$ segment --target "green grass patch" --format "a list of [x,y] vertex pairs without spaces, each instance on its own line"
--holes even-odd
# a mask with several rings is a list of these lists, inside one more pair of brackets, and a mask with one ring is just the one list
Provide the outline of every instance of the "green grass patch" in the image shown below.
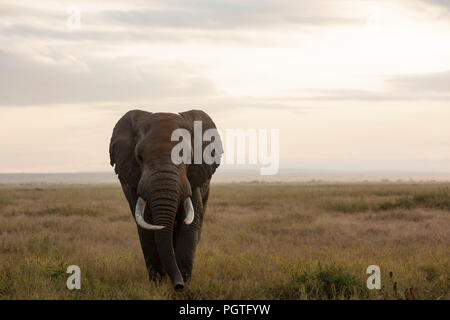
[[403,209],[410,210],[418,208],[444,210],[450,210],[450,192],[448,188],[440,189],[432,192],[428,191],[424,191],[400,195],[393,199],[385,200],[379,200],[375,201],[366,197],[356,196],[352,197],[324,199],[321,204],[322,208],[327,211],[343,213],[352,213],[374,211],[389,211],[397,209]]
[[269,295],[274,299],[340,299],[363,298],[368,296],[368,292],[363,281],[357,278],[343,268],[334,264],[322,266],[319,262],[315,270],[307,271],[300,266],[296,266],[292,272],[290,281],[281,285],[276,286],[266,289],[270,291]]
[[377,211],[386,211],[396,209],[404,209],[425,208],[429,209],[450,210],[450,193],[448,188],[432,192],[423,192],[412,195],[402,196],[392,201],[387,201],[379,203],[374,209]]
[[326,211],[330,211],[344,213],[348,213],[365,212],[370,210],[370,204],[363,199],[355,199],[351,198],[349,199],[334,199],[324,200],[322,206]]
[[14,203],[12,200],[5,197],[0,196],[0,208],[1,208],[5,207]]

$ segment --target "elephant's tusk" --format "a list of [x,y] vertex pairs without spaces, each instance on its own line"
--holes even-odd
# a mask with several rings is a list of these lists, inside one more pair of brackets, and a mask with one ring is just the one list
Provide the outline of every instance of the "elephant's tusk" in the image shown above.
[[149,230],[160,230],[164,228],[166,226],[163,226],[153,225],[146,222],[145,221],[143,217],[143,212],[145,212],[146,201],[140,197],[139,197],[137,202],[136,205],[135,215],[135,219],[137,223],[141,228]]
[[184,205],[184,209],[186,216],[184,222],[186,225],[190,225],[193,222],[194,218],[194,210],[192,202],[190,197],[187,197],[184,202],[183,207]]

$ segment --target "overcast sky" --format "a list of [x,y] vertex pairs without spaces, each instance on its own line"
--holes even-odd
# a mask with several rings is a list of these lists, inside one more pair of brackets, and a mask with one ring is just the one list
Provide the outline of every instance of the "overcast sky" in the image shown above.
[[[149,111],[178,112],[198,107],[210,114],[220,128],[280,128],[280,150],[281,166],[314,169],[435,171],[450,172],[450,1],[440,0],[372,1],[368,0],[258,1],[210,0],[188,1],[109,1],[96,4],[92,1],[40,1],[2,0],[0,9],[0,172],[55,172],[110,171],[108,147],[113,126],[127,110],[138,108]],[[81,29],[71,30],[66,26],[70,4],[81,8]]]

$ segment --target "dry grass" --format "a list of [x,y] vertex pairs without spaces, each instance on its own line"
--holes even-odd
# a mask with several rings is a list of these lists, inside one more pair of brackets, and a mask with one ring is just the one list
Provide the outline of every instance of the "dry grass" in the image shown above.
[[[295,299],[449,299],[450,195],[449,184],[345,184],[337,185],[277,184],[213,184],[201,241],[197,253],[192,281],[184,293],[174,293],[168,281],[158,284],[149,284],[135,226],[126,201],[119,186],[0,186],[0,298],[7,299]],[[380,265],[382,272],[382,290],[367,291],[365,270],[370,264]],[[69,291],[65,284],[68,275],[64,272],[71,263],[80,266],[82,273],[82,290]]]

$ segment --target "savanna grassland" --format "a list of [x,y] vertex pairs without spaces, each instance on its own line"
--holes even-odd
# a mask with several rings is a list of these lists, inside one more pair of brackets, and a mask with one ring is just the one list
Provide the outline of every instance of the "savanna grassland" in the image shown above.
[[[135,225],[119,185],[68,185],[0,186],[0,299],[348,299],[449,299],[450,267],[449,263],[450,233],[450,183],[410,184],[369,184],[213,184],[200,244],[197,250],[192,281],[182,293],[174,293],[168,280],[158,284],[149,283]],[[82,289],[70,291],[66,287],[66,268],[73,264],[81,267]],[[370,265],[380,265],[382,290],[368,290],[366,286],[366,268]]]

